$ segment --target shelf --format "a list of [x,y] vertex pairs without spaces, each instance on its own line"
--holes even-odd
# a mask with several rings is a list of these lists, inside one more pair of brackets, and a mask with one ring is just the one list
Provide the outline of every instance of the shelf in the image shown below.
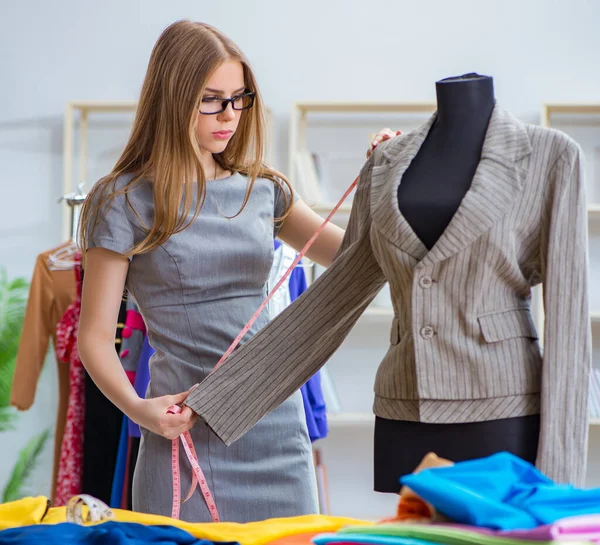
[[588,214],[591,220],[592,219],[600,219],[600,204],[592,204],[588,206]]
[[[312,210],[320,214],[328,215],[332,211],[336,204],[315,204],[310,206]],[[337,214],[343,213],[348,214],[351,212],[352,205],[348,204],[342,204],[336,213]]]
[[379,102],[301,102],[295,104],[295,108],[301,112],[309,112],[336,113],[340,112],[347,113],[431,113],[435,111],[436,107],[436,103],[427,102],[405,103],[389,102],[391,103]]
[[365,310],[363,316],[378,317],[393,318],[394,314],[394,310],[391,308],[374,307],[370,307]]
[[[287,174],[292,184],[313,210],[321,215],[327,215],[332,209],[335,203],[321,202],[330,198],[328,190],[332,189],[319,175],[320,170],[315,162],[312,152],[323,153],[322,149],[311,149],[308,138],[309,128],[314,119],[328,119],[322,114],[331,114],[360,122],[357,130],[364,131],[364,145],[358,155],[351,151],[352,162],[355,166],[356,172],[354,176],[358,174],[364,153],[363,149],[368,147],[374,127],[369,122],[369,128],[360,128],[368,118],[380,118],[380,123],[384,124],[382,119],[389,119],[392,114],[396,116],[403,115],[411,117],[430,117],[437,107],[435,102],[356,102],[334,101],[304,101],[293,104],[289,127],[289,149]],[[336,222],[341,224],[347,217],[351,209],[349,203],[338,210],[342,218]],[[347,146],[341,142],[337,142],[337,150],[346,150]],[[338,131],[344,132],[346,128],[342,127]],[[350,177],[346,183],[352,182]]]
[[97,101],[91,100],[83,101],[72,101],[67,104],[71,107],[82,111],[110,112],[133,111],[137,108],[137,101]]
[[552,124],[550,119],[553,114],[589,115],[600,115],[600,103],[547,103],[542,106],[542,125],[548,127]]
[[589,421],[590,426],[600,426],[600,418],[590,418],[590,423]]
[[373,424],[375,419],[374,413],[361,413],[341,412],[339,413],[333,413],[327,414],[328,424],[331,426],[340,426],[363,425]]

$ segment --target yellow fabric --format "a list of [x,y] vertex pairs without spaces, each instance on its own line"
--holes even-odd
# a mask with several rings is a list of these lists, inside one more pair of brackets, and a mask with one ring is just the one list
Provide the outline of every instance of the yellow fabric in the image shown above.
[[[369,525],[373,523],[355,519],[318,515],[272,519],[256,522],[242,524],[238,523],[190,523],[173,519],[169,517],[158,516],[118,509],[112,509],[116,520],[122,522],[133,522],[148,525],[169,525],[183,529],[199,539],[206,539],[212,541],[236,541],[243,545],[264,545],[281,538],[297,534],[335,532],[345,526],[352,525]],[[54,524],[66,521],[66,507],[50,508],[43,522],[47,524]]]
[[0,504],[0,530],[4,530],[10,528],[37,524],[41,522],[48,508],[49,503],[46,497],[41,496],[37,497],[29,497],[17,501]]

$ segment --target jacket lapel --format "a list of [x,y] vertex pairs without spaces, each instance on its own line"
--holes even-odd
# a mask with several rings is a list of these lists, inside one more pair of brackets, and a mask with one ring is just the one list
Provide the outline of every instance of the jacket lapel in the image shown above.
[[372,181],[372,216],[374,225],[397,247],[427,265],[431,265],[449,258],[471,244],[480,236],[487,231],[508,212],[521,190],[527,174],[526,170],[519,165],[519,161],[531,153],[531,147],[525,126],[497,105],[492,114],[484,142],[481,159],[469,189],[450,223],[433,248],[428,251],[399,211],[397,197],[397,188],[405,171],[418,152],[436,118],[436,114],[423,126],[405,137],[392,140],[381,152],[383,159],[381,166],[373,166]]
[[371,213],[374,224],[390,241],[403,251],[421,261],[428,250],[399,211],[397,189],[402,177],[421,147],[436,117],[435,113],[424,125],[401,138],[393,139],[388,143],[381,146],[381,153],[372,171],[371,190]]

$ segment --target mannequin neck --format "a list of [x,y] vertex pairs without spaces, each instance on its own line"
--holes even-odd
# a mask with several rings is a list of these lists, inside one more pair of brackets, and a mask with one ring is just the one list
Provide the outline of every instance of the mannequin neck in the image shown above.
[[438,112],[438,125],[444,130],[464,129],[469,127],[478,132],[487,128],[495,103],[493,81],[491,77],[474,74],[448,78],[436,82],[436,88]]

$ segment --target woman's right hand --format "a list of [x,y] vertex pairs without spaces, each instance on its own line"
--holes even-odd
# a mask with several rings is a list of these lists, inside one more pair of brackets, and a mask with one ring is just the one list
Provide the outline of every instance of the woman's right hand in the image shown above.
[[372,154],[375,148],[383,141],[385,141],[401,134],[401,131],[395,131],[395,132],[388,128],[384,128],[378,132],[371,144],[369,149],[366,155],[368,159]]
[[176,438],[193,427],[197,420],[198,415],[187,406],[183,406],[182,411],[177,414],[171,414],[167,412],[169,407],[173,405],[181,405],[188,396],[191,390],[173,395],[167,395],[159,397],[146,399],[140,399],[139,403],[132,413],[132,420],[151,432],[171,440]]

